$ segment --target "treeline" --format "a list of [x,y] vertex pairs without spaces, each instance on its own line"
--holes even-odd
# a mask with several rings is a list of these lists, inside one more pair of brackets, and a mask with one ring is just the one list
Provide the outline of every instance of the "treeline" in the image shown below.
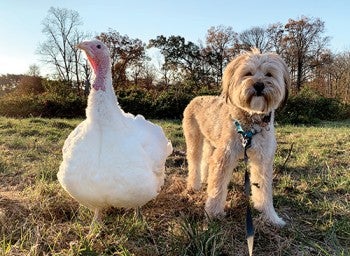
[[[0,81],[7,80],[3,78],[12,78],[11,81],[16,84],[11,87],[8,83],[7,89],[1,92],[0,101],[0,115],[12,117],[29,117],[33,116],[46,117],[62,117],[67,118],[84,117],[87,99],[88,91],[78,87],[72,87],[71,84],[63,81],[46,79],[38,76],[18,75],[1,75]],[[135,114],[141,114],[148,118],[181,118],[183,110],[192,98],[201,94],[219,94],[218,90],[210,90],[204,89],[193,91],[191,86],[180,85],[175,85],[166,89],[154,86],[149,88],[136,85],[125,87],[120,87],[116,89],[119,103],[125,111]]]
[[[302,17],[295,20],[290,18],[286,24],[277,23],[264,27],[253,27],[239,33],[235,32],[232,27],[215,26],[208,29],[204,42],[194,43],[180,36],[165,37],[161,35],[145,43],[139,39],[135,39],[111,29],[96,36],[108,46],[111,53],[113,84],[122,107],[132,113],[140,113],[151,118],[180,118],[183,109],[192,98],[201,94],[219,94],[222,73],[228,62],[243,50],[248,50],[253,47],[259,48],[262,52],[274,51],[282,56],[290,68],[292,79],[291,98],[285,110],[291,118],[288,122],[302,122],[321,113],[311,113],[309,103],[322,104],[331,108],[332,114],[328,117],[320,114],[321,119],[347,118],[349,112],[346,104],[350,104],[350,52],[334,54],[327,47],[331,38],[324,35],[325,25],[319,18]],[[84,115],[85,101],[90,89],[91,70],[79,51],[74,46],[81,41],[92,38],[89,34],[80,30],[82,22],[76,11],[51,7],[42,23],[46,41],[40,43],[37,52],[47,66],[52,68],[54,76],[49,78],[42,78],[36,65],[31,66],[28,75],[0,75],[0,115],[25,116],[31,115],[49,117],[53,116],[72,117]],[[148,55],[149,49],[156,49],[160,55],[151,59]],[[306,112],[310,117],[304,117]]]
[[[63,81],[51,80],[39,77],[23,75],[19,76],[7,75],[10,77],[19,79],[18,84],[15,88],[0,96],[0,115],[12,117],[30,117],[34,116],[45,117],[81,118],[85,116],[85,112],[87,97],[86,92]],[[210,94],[215,95],[219,93],[219,88],[211,89],[204,87],[199,90],[194,90],[192,85],[178,84],[170,87],[166,89],[153,86],[148,88],[137,85],[117,88],[116,91],[119,103],[125,111],[135,114],[141,114],[148,118],[161,119],[177,119],[182,118],[183,111],[192,98],[199,95],[206,95]],[[322,120],[340,120],[350,118],[350,106],[333,98],[328,98],[307,87],[305,87],[297,94],[291,96],[288,101],[287,106],[278,112],[277,121],[281,123],[304,124],[316,123]],[[6,76],[0,76],[1,79]]]

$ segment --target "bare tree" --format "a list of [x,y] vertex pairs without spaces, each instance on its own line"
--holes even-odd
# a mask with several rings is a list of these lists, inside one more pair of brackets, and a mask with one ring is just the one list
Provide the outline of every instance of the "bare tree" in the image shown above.
[[151,87],[156,78],[156,70],[155,66],[148,61],[142,61],[135,63],[129,70],[129,74],[135,85],[138,85],[146,87]]
[[292,74],[297,92],[301,89],[303,83],[307,81],[313,68],[312,64],[319,55],[324,51],[329,41],[329,37],[323,37],[324,29],[324,22],[319,19],[312,19],[307,17],[303,17],[298,20],[289,19],[288,23],[285,26],[285,35],[284,33],[282,44],[284,48],[283,54],[288,57],[286,60],[292,69]]
[[81,53],[75,47],[76,44],[85,39],[87,35],[79,31],[79,28],[82,24],[79,13],[75,11],[63,8],[57,8],[51,7],[42,23],[43,27],[42,31],[46,36],[47,40],[40,44],[37,53],[42,56],[42,61],[47,64],[52,65],[55,69],[60,80],[65,81],[73,86],[73,80],[80,86],[80,77],[82,70],[80,65],[81,61]]
[[216,84],[219,85],[221,81],[221,77],[223,72],[223,69],[234,55],[238,52],[237,46],[238,42],[237,34],[231,26],[227,27],[220,25],[221,26],[212,27],[208,29],[206,37],[206,47],[204,48],[205,56],[209,57],[208,60],[212,68],[215,75]]
[[282,55],[284,48],[285,48],[283,44],[284,28],[283,24],[281,23],[276,23],[268,26],[267,30],[266,30],[269,42],[270,47],[271,45],[271,50],[273,50],[278,54]]
[[40,76],[40,69],[38,65],[34,64],[33,64],[29,66],[29,69],[27,73],[29,76],[38,77]]
[[115,30],[109,29],[108,33],[101,33],[97,38],[102,41],[106,44],[110,51],[112,64],[112,78],[114,86],[117,87],[118,85],[122,86],[126,85],[127,81],[127,69],[131,66],[135,64],[136,65],[141,61],[146,58],[145,51],[145,44],[139,39],[132,39],[125,35],[124,36]]
[[244,50],[248,50],[252,48],[252,47],[260,49],[262,53],[263,52],[269,51],[272,49],[272,45],[270,44],[269,35],[267,29],[260,27],[252,27],[251,29],[245,30],[239,34],[239,38],[241,46]]
[[342,100],[347,103],[350,103],[350,52],[344,52],[334,56],[334,60],[332,62],[330,66],[324,68],[326,72],[328,72],[332,85],[332,95]]

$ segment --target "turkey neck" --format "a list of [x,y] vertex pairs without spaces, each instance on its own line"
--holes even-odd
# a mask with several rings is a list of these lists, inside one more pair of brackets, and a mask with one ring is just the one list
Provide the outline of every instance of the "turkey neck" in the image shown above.
[[[119,108],[117,99],[112,85],[112,81],[111,68],[109,62],[104,65],[100,65],[95,71],[95,78],[92,85],[88,99],[88,105],[86,111],[86,115],[88,120],[94,123],[105,125],[112,124],[114,125],[120,123],[121,116],[123,115],[122,110]],[[101,89],[103,86],[105,90]]]

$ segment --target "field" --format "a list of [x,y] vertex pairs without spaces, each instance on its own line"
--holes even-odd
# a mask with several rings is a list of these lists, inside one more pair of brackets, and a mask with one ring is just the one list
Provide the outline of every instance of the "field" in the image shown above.
[[[36,118],[20,119],[0,118],[0,255],[171,255],[247,255],[245,236],[245,207],[243,189],[243,163],[235,170],[229,189],[226,218],[220,221],[207,222],[203,212],[205,197],[204,191],[190,196],[184,193],[186,173],[185,148],[180,121],[154,121],[162,126],[171,140],[176,151],[167,161],[167,175],[166,182],[159,196],[142,208],[143,219],[135,218],[133,210],[113,209],[107,211],[104,218],[104,226],[92,235],[88,236],[92,213],[71,199],[58,183],[56,176],[61,159],[61,150],[64,140],[81,120],[45,119]],[[334,123],[323,123],[317,126],[277,126],[278,149],[275,164],[274,191],[274,202],[276,210],[289,224],[284,228],[277,229],[263,222],[256,211],[253,212],[256,229],[254,255],[350,255],[350,121]]]

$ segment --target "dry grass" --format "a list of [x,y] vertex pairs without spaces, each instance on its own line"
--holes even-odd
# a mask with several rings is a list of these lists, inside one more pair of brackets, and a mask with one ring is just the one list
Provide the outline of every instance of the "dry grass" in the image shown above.
[[[176,151],[167,161],[167,176],[165,185],[159,196],[142,208],[143,220],[136,219],[132,210],[112,209],[106,212],[103,226],[95,235],[88,238],[89,227],[92,217],[92,213],[80,206],[63,191],[56,180],[56,175],[61,158],[61,148],[66,137],[80,120],[41,119],[37,118],[19,120],[15,119],[0,118],[0,255],[171,255],[247,255],[244,226],[245,212],[242,187],[243,177],[243,169],[241,165],[235,173],[230,186],[227,209],[227,217],[221,221],[207,223],[203,211],[205,196],[204,190],[200,193],[188,195],[184,193],[186,172],[186,164],[183,153],[185,148],[180,121],[159,121],[172,141]],[[264,223],[259,217],[259,212],[254,212],[256,231],[254,255],[350,255],[350,248],[350,171],[350,143],[348,138],[350,127],[350,122],[323,124],[316,127],[305,127],[283,126],[277,128],[279,145],[275,165],[275,208],[288,222],[288,227],[279,230]]]

